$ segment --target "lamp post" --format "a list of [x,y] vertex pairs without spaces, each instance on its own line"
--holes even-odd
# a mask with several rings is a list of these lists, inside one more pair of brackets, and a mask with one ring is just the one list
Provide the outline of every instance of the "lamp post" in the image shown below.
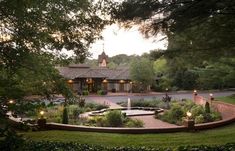
[[194,130],[194,127],[195,123],[193,119],[192,118],[192,113],[189,111],[186,112],[187,117],[184,121],[184,127],[185,125],[188,129],[189,130]]
[[210,103],[212,106],[212,102],[214,99],[213,94],[211,93],[209,94],[210,98]]
[[37,122],[39,129],[41,129],[41,130],[46,128],[46,120],[44,116],[45,112],[42,110],[39,112],[40,116],[40,117]]
[[17,116],[14,112],[15,104],[15,100],[11,99],[9,100],[8,101],[8,105],[7,109],[9,112],[13,117],[17,117]]
[[166,91],[166,95],[167,95],[168,89],[167,87],[165,90]]
[[197,90],[194,90],[193,93],[193,101],[196,102]]

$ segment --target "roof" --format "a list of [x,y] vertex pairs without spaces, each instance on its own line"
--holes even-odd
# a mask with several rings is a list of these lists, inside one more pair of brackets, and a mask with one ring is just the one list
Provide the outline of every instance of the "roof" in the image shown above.
[[101,63],[102,63],[103,59],[105,59],[107,63],[108,61],[108,55],[106,55],[104,51],[103,51],[101,55],[98,56],[98,62]]
[[128,68],[114,69],[104,68],[100,67],[92,68],[88,67],[84,68],[83,66],[77,66],[73,65],[71,68],[71,66],[65,67],[59,67],[57,68],[60,74],[64,77],[68,79],[83,78],[106,78],[112,80],[126,80],[130,79],[129,70]]

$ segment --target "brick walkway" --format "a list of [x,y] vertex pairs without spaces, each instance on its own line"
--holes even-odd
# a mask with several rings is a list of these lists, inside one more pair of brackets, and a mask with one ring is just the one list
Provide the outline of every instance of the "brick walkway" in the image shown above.
[[153,115],[150,115],[146,116],[134,116],[130,118],[132,118],[142,120],[144,123],[144,127],[147,128],[154,128],[152,127],[157,128],[163,128],[163,127],[165,128],[176,127],[176,125],[161,121],[162,120],[155,119]]

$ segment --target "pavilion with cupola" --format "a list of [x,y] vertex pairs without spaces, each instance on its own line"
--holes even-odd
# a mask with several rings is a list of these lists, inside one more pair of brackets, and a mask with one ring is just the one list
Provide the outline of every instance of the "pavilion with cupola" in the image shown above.
[[98,66],[96,67],[90,67],[89,65],[83,64],[72,64],[66,67],[59,67],[57,68],[62,76],[67,79],[69,84],[74,91],[78,93],[83,92],[81,91],[87,90],[92,93],[92,92],[95,93],[99,90],[103,90],[115,92],[130,92],[132,88],[132,83],[130,79],[129,68],[122,68],[112,69],[108,68],[108,57],[105,53],[104,51],[99,55],[98,60]]

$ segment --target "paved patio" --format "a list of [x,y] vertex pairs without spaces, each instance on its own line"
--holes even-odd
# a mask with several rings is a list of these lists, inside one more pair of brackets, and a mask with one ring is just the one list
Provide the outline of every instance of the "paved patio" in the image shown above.
[[155,119],[153,115],[149,115],[145,116],[134,116],[130,118],[142,120],[144,123],[144,127],[147,128],[154,128],[152,127],[157,128],[162,128],[162,127],[166,128],[175,127],[176,125],[161,121],[162,120],[156,119]]

